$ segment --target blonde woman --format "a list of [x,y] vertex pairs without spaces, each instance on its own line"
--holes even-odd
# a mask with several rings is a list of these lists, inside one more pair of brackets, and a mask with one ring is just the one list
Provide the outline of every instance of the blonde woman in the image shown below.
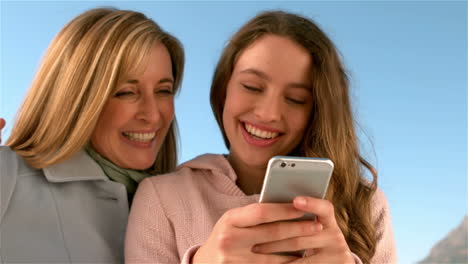
[[[212,108],[229,150],[229,155],[206,154],[182,164],[176,172],[144,180],[139,186],[129,219],[125,258],[128,263],[384,263],[396,263],[396,255],[389,210],[384,194],[377,187],[377,174],[374,168],[360,156],[354,126],[347,77],[335,46],[321,29],[310,19],[282,11],[273,11],[260,14],[245,24],[232,38],[224,49],[215,71],[210,96]],[[325,200],[308,197],[297,197],[292,204],[257,204],[268,161],[272,156],[285,155],[330,158],[336,165]],[[318,221],[287,221],[301,216],[306,212],[318,215]],[[301,257],[274,254],[305,249],[307,253]],[[364,178],[365,170],[372,175],[372,179]]]
[[148,176],[172,171],[176,164],[176,123],[174,117],[174,95],[180,86],[184,62],[183,49],[178,40],[160,28],[155,22],[139,12],[103,8],[90,10],[76,17],[61,30],[51,43],[22,106],[19,110],[15,124],[5,146],[0,146],[0,205],[1,209],[0,222],[1,243],[0,250],[0,262],[12,263],[123,263],[123,244],[130,202],[139,181]]

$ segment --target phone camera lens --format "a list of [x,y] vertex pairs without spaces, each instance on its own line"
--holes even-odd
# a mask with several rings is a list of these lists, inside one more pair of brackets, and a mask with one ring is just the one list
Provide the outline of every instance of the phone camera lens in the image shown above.
[[282,162],[280,166],[283,168],[287,165],[286,164],[285,162]]
[[295,163],[293,163],[292,162],[291,167],[295,167]]

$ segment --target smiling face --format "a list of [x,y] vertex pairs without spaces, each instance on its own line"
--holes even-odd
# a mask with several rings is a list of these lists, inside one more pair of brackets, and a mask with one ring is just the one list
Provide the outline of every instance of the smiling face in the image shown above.
[[120,167],[131,169],[146,169],[152,166],[174,117],[173,87],[174,83],[170,56],[164,44],[157,43],[149,54],[148,63],[141,76],[133,76],[117,87],[116,91],[108,100],[101,114],[96,127],[91,138],[91,144],[97,152]]
[[265,167],[272,156],[289,154],[301,140],[311,115],[312,103],[311,57],[305,48],[287,38],[274,35],[266,35],[255,41],[242,52],[234,67],[232,75],[228,83],[223,115],[223,125],[230,144],[230,157],[237,162],[246,166]]

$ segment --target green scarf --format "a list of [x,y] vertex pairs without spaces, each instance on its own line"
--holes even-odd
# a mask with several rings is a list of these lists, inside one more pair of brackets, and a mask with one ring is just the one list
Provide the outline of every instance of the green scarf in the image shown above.
[[121,168],[102,156],[98,153],[88,144],[85,149],[90,156],[98,163],[103,170],[106,175],[113,181],[121,183],[125,185],[129,198],[129,202],[131,202],[132,198],[136,191],[139,182],[151,175],[145,171],[141,171]]

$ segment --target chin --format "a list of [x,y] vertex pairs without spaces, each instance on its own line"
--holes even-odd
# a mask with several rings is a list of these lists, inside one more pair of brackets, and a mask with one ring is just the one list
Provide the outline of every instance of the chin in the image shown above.
[[138,170],[145,170],[153,166],[155,159],[153,160],[146,160],[148,161],[142,160],[130,161],[128,162],[126,167],[129,169]]
[[256,167],[263,167],[267,166],[269,159],[273,156],[264,155],[260,155],[253,153],[250,154],[242,156],[245,157],[242,159],[245,164]]
[[146,163],[138,167],[137,170],[146,170],[150,168],[154,165],[154,162],[149,162],[151,163]]

